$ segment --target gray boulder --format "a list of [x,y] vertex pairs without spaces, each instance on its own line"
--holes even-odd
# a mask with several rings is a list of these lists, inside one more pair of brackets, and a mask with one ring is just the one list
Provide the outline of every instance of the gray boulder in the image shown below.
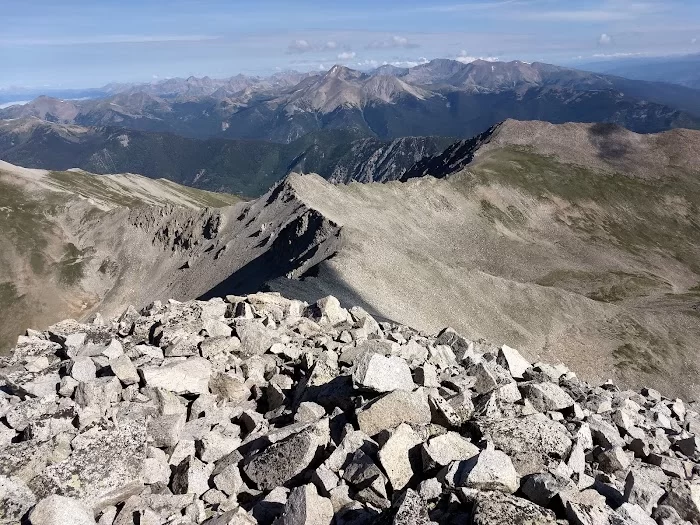
[[96,510],[121,502],[143,489],[142,465],[146,457],[146,420],[126,418],[116,424],[103,420],[75,437],[70,443],[70,454],[64,459],[48,466],[28,484],[37,496],[44,497],[57,493],[77,499]]
[[516,350],[504,344],[499,350],[497,359],[497,363],[509,372],[512,377],[516,379],[522,379],[525,372],[531,366],[530,362],[526,359]]
[[436,525],[435,522],[431,521],[428,514],[428,510],[422,497],[412,489],[407,489],[397,500],[398,507],[393,519],[392,525]]
[[138,372],[135,366],[127,355],[121,354],[109,360],[109,366],[116,377],[125,385],[137,384],[140,380]]
[[58,495],[52,495],[38,502],[29,515],[29,523],[32,525],[94,525],[96,524],[92,510],[78,500]]
[[566,508],[566,514],[567,518],[572,525],[632,525],[629,521],[625,519],[609,507],[602,505],[590,505],[572,502],[568,502]]
[[379,451],[378,458],[391,484],[393,490],[398,491],[404,488],[411,479],[414,474],[413,466],[417,463],[418,451],[413,449],[423,441],[420,437],[409,425],[402,423],[393,432],[390,437]]
[[321,442],[313,429],[306,429],[284,440],[274,443],[244,463],[243,470],[249,479],[261,490],[268,490],[283,485],[306,469],[314,458]]
[[283,513],[274,521],[274,525],[330,525],[333,518],[333,507],[330,499],[319,496],[316,489],[313,484],[308,484],[293,489],[289,495]]
[[421,391],[409,392],[401,390],[395,390],[377,399],[361,408],[357,414],[357,418],[360,429],[368,435],[373,436],[383,430],[392,429],[403,423],[426,425],[431,422],[431,411],[425,394]]
[[522,475],[532,474],[544,471],[550,464],[567,458],[572,445],[572,441],[569,433],[563,425],[548,418],[543,414],[538,413],[526,417],[505,419],[493,421],[486,421],[479,423],[482,433],[499,449],[507,453],[512,459],[518,471]]
[[146,385],[155,388],[161,388],[177,394],[201,394],[209,392],[209,383],[213,368],[208,360],[198,357],[192,357],[187,359],[159,367],[145,367],[140,370]]
[[574,402],[572,398],[560,387],[553,383],[537,383],[525,385],[520,388],[523,395],[532,405],[537,410],[541,412],[558,411],[566,409],[573,406]]
[[681,518],[690,521],[695,524],[700,524],[700,484],[696,483],[691,483],[684,480],[672,480],[666,497],[662,503],[675,509]]
[[449,432],[432,438],[421,446],[421,453],[423,468],[427,471],[432,469],[445,467],[454,461],[462,461],[470,459],[479,454],[480,450],[468,440],[455,432]]
[[410,391],[415,388],[410,369],[406,362],[401,358],[393,356],[387,357],[375,353],[365,352],[356,362],[352,376],[355,387],[380,392],[390,392],[396,390],[403,390]]
[[36,502],[36,498],[34,494],[26,485],[22,480],[0,475],[0,524],[5,524],[20,523],[21,519],[26,513]]
[[507,494],[486,491],[477,493],[472,514],[472,525],[509,525],[513,524],[542,525],[553,525],[557,524],[556,517],[552,511],[532,503],[524,499]]
[[507,454],[492,448],[488,448],[469,460],[454,462],[449,468],[447,476],[456,486],[466,487],[481,490],[493,490],[511,494],[518,490],[520,483],[520,478]]

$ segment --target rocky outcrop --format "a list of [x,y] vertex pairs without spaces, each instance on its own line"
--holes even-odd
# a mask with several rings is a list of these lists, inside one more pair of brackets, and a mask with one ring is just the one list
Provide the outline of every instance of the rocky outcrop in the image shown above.
[[155,303],[139,312],[132,308],[109,322],[97,316],[87,325],[70,320],[22,337],[0,370],[0,523],[62,524],[332,524],[530,523],[698,525],[700,518],[700,415],[695,404],[662,397],[656,390],[624,391],[609,383],[594,387],[563,366],[529,362],[515,349],[471,341],[448,329],[434,337],[395,323],[377,322],[360,307],[347,310],[331,297],[310,306],[269,292],[204,301]]

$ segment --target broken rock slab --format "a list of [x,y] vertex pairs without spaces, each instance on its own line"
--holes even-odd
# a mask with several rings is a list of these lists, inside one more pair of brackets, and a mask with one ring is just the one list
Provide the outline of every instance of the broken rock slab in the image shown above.
[[379,451],[378,457],[381,464],[385,471],[394,490],[398,491],[404,488],[414,475],[414,467],[417,463],[419,452],[414,448],[422,442],[421,438],[407,423],[401,423],[394,431],[384,445]]
[[144,381],[147,387],[161,388],[177,394],[203,394],[209,392],[209,383],[213,369],[209,361],[200,357],[193,357],[159,367],[145,367],[140,369]]
[[513,524],[544,525],[555,525],[557,522],[555,514],[550,510],[535,504],[525,499],[495,491],[484,491],[477,494],[472,515],[472,525],[509,525]]
[[393,429],[402,423],[425,425],[431,422],[431,411],[425,393],[420,390],[409,392],[401,390],[395,390],[373,401],[361,408],[357,414],[357,418],[360,429],[368,435],[373,436],[383,430]]
[[143,489],[142,465],[146,457],[146,420],[125,418],[116,424],[102,420],[74,438],[70,443],[70,455],[64,459],[48,466],[27,484],[40,499],[58,493],[79,500],[92,509],[97,510],[123,501]]
[[94,525],[96,524],[92,510],[87,506],[78,500],[58,495],[51,495],[39,502],[31,511],[28,518],[31,525]]
[[315,487],[313,484],[307,484],[293,489],[290,493],[283,512],[281,516],[274,521],[274,525],[330,525],[334,515],[333,506],[330,499],[319,496]]
[[471,488],[481,490],[498,491],[510,494],[518,490],[520,483],[520,478],[507,454],[492,448],[487,448],[471,459],[452,463],[448,470],[447,479],[452,480],[454,486]]
[[386,357],[382,355],[366,351],[356,362],[352,376],[355,387],[371,390],[377,392],[390,392],[396,390],[403,390],[410,391],[415,388],[410,369],[405,360],[395,356]]
[[259,453],[248,460],[243,466],[243,470],[248,478],[261,490],[269,490],[283,485],[306,469],[314,458],[318,447],[322,442],[313,428],[308,428],[293,435],[286,439],[272,444]]

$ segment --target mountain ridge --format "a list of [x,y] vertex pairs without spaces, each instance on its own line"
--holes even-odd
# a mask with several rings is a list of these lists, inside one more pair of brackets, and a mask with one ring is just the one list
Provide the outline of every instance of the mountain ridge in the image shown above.
[[135,172],[151,177],[160,178],[164,177],[181,184],[216,191],[226,191],[250,197],[259,196],[290,171],[316,172],[336,182],[382,180],[398,178],[405,169],[424,156],[438,153],[450,143],[452,139],[439,137],[404,137],[388,142],[343,130],[309,134],[290,144],[269,143],[264,141],[218,139],[193,139],[166,133],[136,131],[110,127],[94,128],[46,122],[38,119],[19,119],[11,121],[0,121],[0,158],[29,167],[62,170],[77,167],[96,173]]
[[613,122],[639,132],[656,132],[675,127],[700,128],[700,93],[696,90],[675,85],[633,80],[538,63],[477,61],[467,64],[442,58],[405,70],[384,68],[378,73],[356,71],[338,64],[325,73],[310,75],[286,75],[286,81],[252,81],[236,91],[227,90],[211,79],[191,79],[167,81],[155,86],[176,86],[159,91],[153,86],[133,87],[114,93],[109,98],[77,101],[52,101],[42,98],[24,106],[15,106],[0,110],[0,120],[35,116],[64,123],[97,126],[111,125],[145,131],[172,132],[195,138],[211,137],[267,140],[288,143],[310,132],[326,129],[349,129],[382,139],[416,136],[438,135],[468,138],[507,118],[526,120]]
[[[508,122],[476,151],[472,161],[457,173],[441,178],[423,176],[404,182],[334,185],[316,175],[291,174],[258,199],[212,212],[178,212],[151,208],[124,214],[127,226],[112,245],[122,283],[101,302],[101,309],[110,315],[129,301],[139,307],[155,299],[209,297],[268,289],[311,302],[330,293],[379,317],[407,323],[429,332],[446,323],[471,336],[516,345],[532,359],[563,360],[573,364],[583,377],[602,382],[601,370],[626,385],[648,384],[672,395],[698,396],[695,378],[698,303],[700,227],[697,221],[699,186],[698,163],[675,164],[679,152],[697,150],[676,145],[678,133],[699,140],[699,132],[681,131],[659,136],[613,131],[613,144],[630,144],[624,162],[644,165],[648,157],[657,159],[638,174],[625,175],[606,157],[601,158],[601,134],[595,125],[574,124],[559,126],[541,122]],[[558,158],[542,147],[550,137],[571,141],[571,158]],[[110,239],[119,221],[90,229],[96,239]],[[85,238],[79,249],[90,247],[91,238]],[[661,169],[661,177],[644,175]]]

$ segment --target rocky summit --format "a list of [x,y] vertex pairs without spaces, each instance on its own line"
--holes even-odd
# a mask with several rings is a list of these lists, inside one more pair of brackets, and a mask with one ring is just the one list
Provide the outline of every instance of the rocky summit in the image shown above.
[[310,305],[272,292],[203,301],[155,303],[139,312],[133,306],[111,321],[96,315],[86,324],[66,319],[43,332],[27,331],[0,370],[0,522],[37,525],[224,524],[322,525],[339,524],[476,524],[675,525],[700,523],[700,412],[696,404],[663,397],[655,390],[623,391],[610,382],[594,387],[561,364],[529,363],[516,349],[468,339],[448,328],[433,336],[392,322],[378,322],[361,307],[346,309],[332,296]]

